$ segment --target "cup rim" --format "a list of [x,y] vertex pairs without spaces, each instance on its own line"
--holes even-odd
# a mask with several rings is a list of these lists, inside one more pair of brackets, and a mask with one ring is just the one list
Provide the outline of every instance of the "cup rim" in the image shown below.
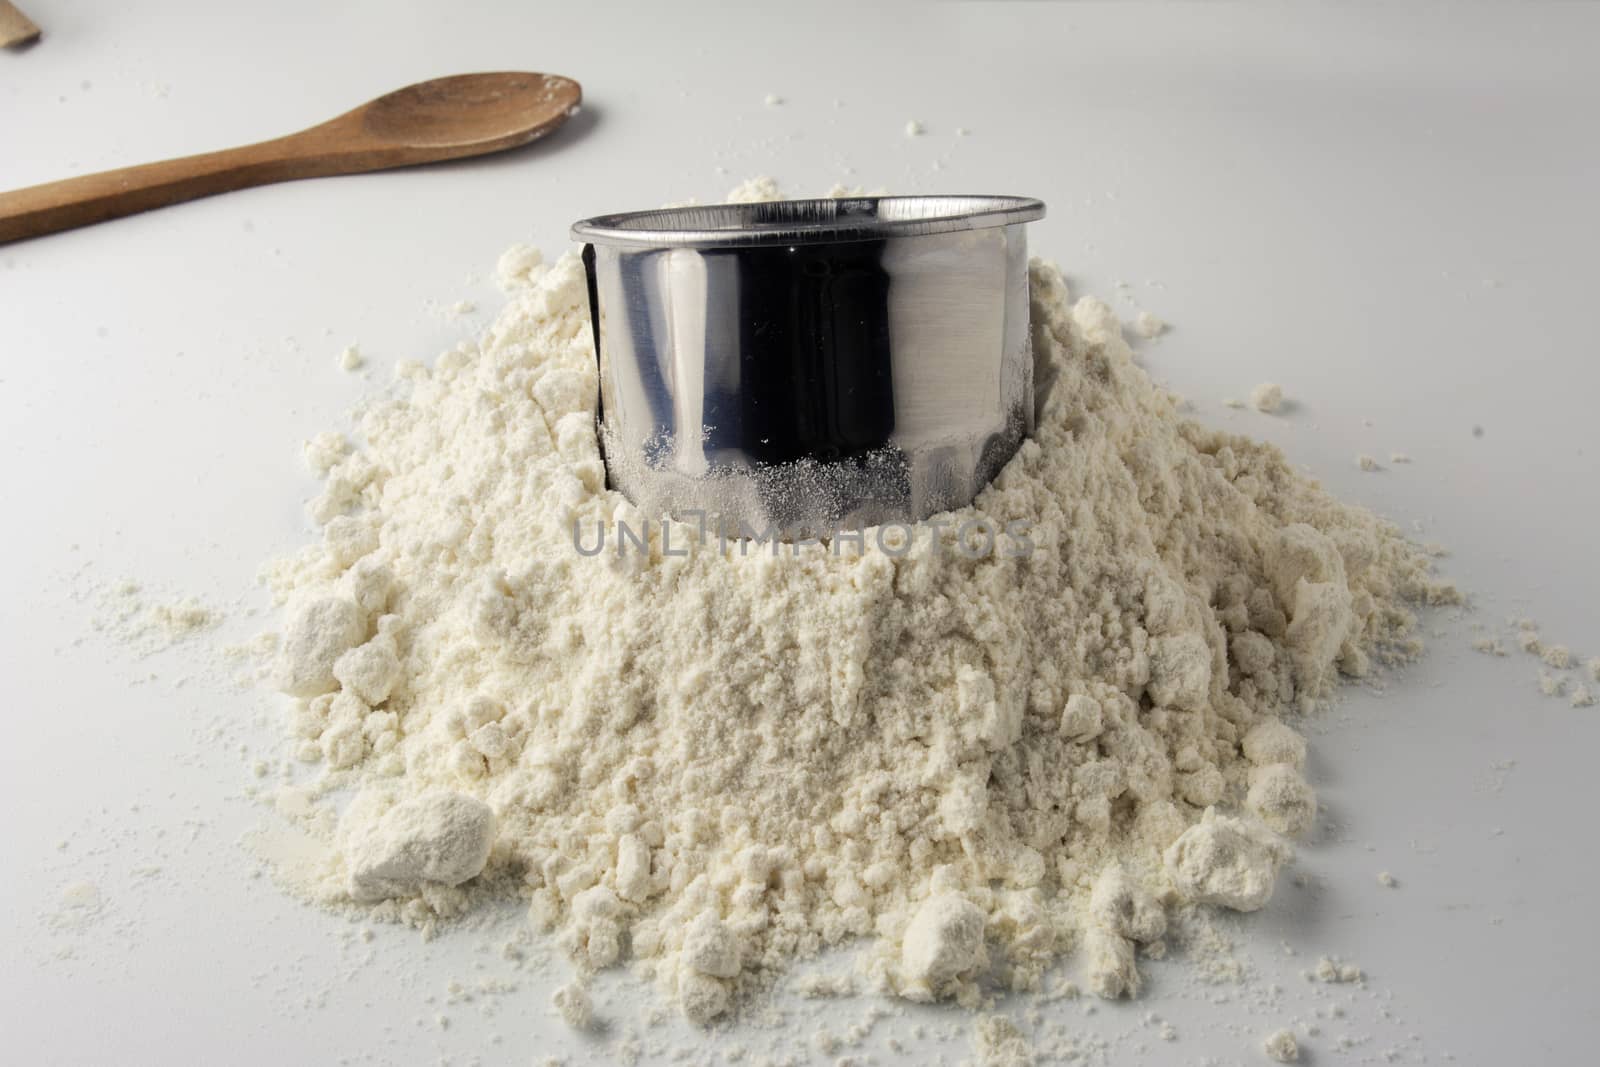
[[1035,221],[1046,216],[1045,204],[1036,198],[1005,195],[940,194],[823,198],[677,207],[604,215],[578,221],[571,226],[571,237],[584,243],[628,249],[699,248],[731,248],[851,242],[985,229]]

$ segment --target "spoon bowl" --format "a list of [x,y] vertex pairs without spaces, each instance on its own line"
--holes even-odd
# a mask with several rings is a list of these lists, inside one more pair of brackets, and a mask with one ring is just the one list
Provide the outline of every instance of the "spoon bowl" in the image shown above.
[[459,75],[419,83],[388,93],[340,118],[359,118],[361,130],[380,141],[423,149],[458,149],[475,153],[519,146],[538,138],[564,119],[576,113],[582,101],[579,84],[561,76],[515,72]]

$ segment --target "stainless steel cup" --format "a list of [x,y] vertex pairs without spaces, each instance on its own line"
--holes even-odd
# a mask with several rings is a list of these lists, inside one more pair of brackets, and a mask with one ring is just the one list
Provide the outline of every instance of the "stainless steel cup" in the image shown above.
[[1040,200],[998,196],[903,196],[806,200],[668,209],[598,217],[574,224],[571,234],[583,243],[599,367],[601,436],[610,483],[649,515],[708,516],[729,531],[815,533],[894,521],[913,522],[968,504],[998,472],[1033,426],[1026,224],[1045,215]]

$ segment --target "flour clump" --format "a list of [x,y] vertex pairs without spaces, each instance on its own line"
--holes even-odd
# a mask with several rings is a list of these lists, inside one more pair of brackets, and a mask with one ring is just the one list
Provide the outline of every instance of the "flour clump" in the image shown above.
[[1136,334],[1145,339],[1152,339],[1159,336],[1167,330],[1167,324],[1157,316],[1148,311],[1140,311],[1134,321],[1133,327]]
[[903,992],[914,999],[932,999],[963,977],[972,977],[985,962],[984,931],[987,919],[984,911],[957,893],[946,890],[926,900],[917,910],[904,935],[902,961],[906,982]]
[[1298,1041],[1292,1031],[1284,1029],[1270,1034],[1263,1043],[1263,1051],[1273,1061],[1286,1064],[1298,1062],[1300,1058]]
[[349,828],[344,854],[349,868],[350,896],[357,901],[372,901],[412,895],[428,885],[455,887],[482,872],[494,841],[496,821],[492,810],[482,802],[464,794],[439,792],[398,803],[370,825],[356,824]]
[[1279,866],[1288,858],[1288,849],[1264,827],[1239,818],[1218,814],[1214,808],[1207,808],[1200,822],[1186,830],[1165,852],[1164,862],[1176,888],[1194,902],[1219,905],[1237,911],[1256,911],[1268,901],[1274,889]]
[[1253,407],[1264,413],[1275,413],[1281,410],[1284,402],[1284,394],[1281,386],[1275,383],[1262,383],[1254,388],[1250,395],[1250,402]]
[[1279,763],[1263,767],[1252,768],[1249,773],[1246,805],[1269,828],[1290,837],[1299,837],[1311,828],[1316,812],[1315,793],[1294,768],[1286,764]]
[[570,982],[557,989],[553,995],[551,1003],[556,1012],[568,1026],[576,1030],[587,1030],[594,1025],[594,1010],[592,1001],[586,990],[576,982]]
[[358,606],[352,600],[331,596],[310,599],[292,613],[281,645],[277,675],[278,687],[285,693],[299,697],[313,697],[338,688],[335,664],[365,638],[366,619]]
[[1304,765],[1306,748],[1304,739],[1280,720],[1268,719],[1258,723],[1245,733],[1241,743],[1242,752],[1250,762],[1259,766],[1285,764],[1298,768]]
[[[423,925],[471,906],[476,887],[519,895],[583,974],[625,962],[641,969],[693,1021],[716,1020],[798,958],[861,941],[864,985],[918,999],[973,998],[989,973],[1030,989],[1064,953],[1075,953],[1103,996],[1136,994],[1138,945],[1157,951],[1172,912],[1200,907],[1261,908],[1316,804],[1301,775],[1305,744],[1284,717],[1316,708],[1342,681],[1416,655],[1414,604],[1453,600],[1424,553],[1384,520],[1333,499],[1269,445],[1195,423],[1135,362],[1115,313],[1098,299],[1074,300],[1060,271],[1037,261],[1029,271],[1038,428],[973,504],[913,531],[903,553],[884,552],[869,529],[862,545],[700,541],[692,523],[664,527],[609,489],[595,429],[596,365],[582,261],[515,249],[498,266],[509,302],[482,336],[406,371],[396,391],[368,403],[353,435],[319,434],[305,452],[324,485],[308,510],[322,536],[269,571],[285,612],[278,668],[295,755],[359,794],[340,821],[318,792],[304,821],[334,854],[321,899]],[[971,521],[1027,530],[1028,553],[957,552],[956,529]],[[740,197],[771,197],[770,183],[750,182]]]

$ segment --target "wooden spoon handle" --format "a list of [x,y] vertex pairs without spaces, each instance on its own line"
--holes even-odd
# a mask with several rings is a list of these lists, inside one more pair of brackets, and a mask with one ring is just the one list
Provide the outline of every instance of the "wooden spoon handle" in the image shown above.
[[97,173],[0,193],[0,244],[108,220],[191,199],[278,181],[340,173],[350,169],[349,161],[331,154],[306,157],[285,144],[290,137],[230,149]]

